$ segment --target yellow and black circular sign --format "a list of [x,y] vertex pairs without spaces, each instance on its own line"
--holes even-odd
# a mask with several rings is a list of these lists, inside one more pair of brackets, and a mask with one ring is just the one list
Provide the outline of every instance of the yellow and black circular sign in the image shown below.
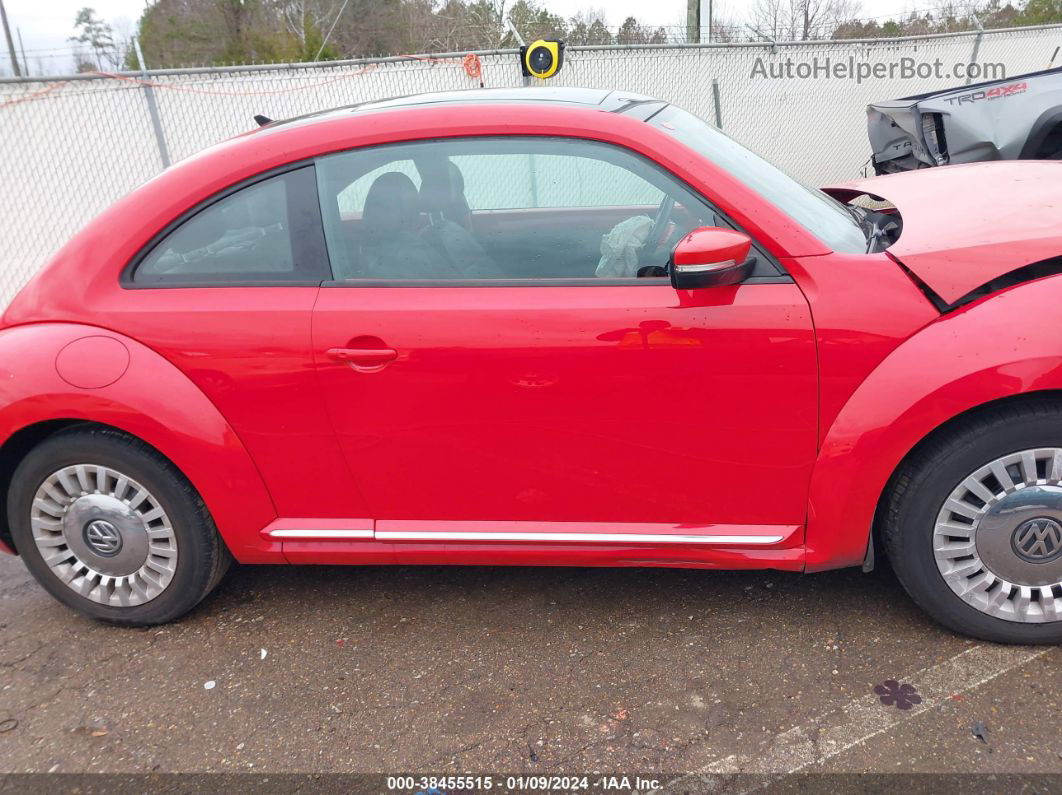
[[544,79],[551,77],[557,73],[562,66],[564,50],[564,42],[555,40],[538,40],[520,49],[521,64],[523,75]]

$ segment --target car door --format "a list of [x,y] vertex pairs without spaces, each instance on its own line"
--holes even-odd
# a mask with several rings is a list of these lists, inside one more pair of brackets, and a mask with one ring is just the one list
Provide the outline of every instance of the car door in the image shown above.
[[312,307],[328,269],[312,165],[303,165],[252,179],[206,201],[170,226],[132,263],[122,278],[125,289],[105,311],[108,324],[124,331],[166,357],[204,392],[226,419],[253,458],[269,490],[279,517],[349,518],[366,516],[367,509],[354,487],[317,390],[310,336]]
[[322,394],[347,463],[369,505],[380,539],[516,539],[529,532],[590,541],[618,532],[716,534],[771,538],[804,522],[808,478],[816,450],[816,357],[809,307],[800,290],[761,249],[755,275],[740,285],[678,292],[660,275],[674,241],[696,226],[728,224],[706,202],[657,166],[618,146],[566,138],[513,137],[437,140],[351,151],[318,159],[316,166],[327,241],[336,280],[323,286],[313,314],[313,346]]

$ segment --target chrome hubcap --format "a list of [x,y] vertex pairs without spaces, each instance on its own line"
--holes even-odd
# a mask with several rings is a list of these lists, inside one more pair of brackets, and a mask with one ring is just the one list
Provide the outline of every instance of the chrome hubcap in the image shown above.
[[120,531],[111,523],[103,520],[94,520],[86,525],[84,533],[86,544],[97,554],[104,557],[111,557],[118,554],[121,550],[123,542]]
[[38,488],[31,511],[31,525],[34,539],[44,561],[67,587],[97,603],[116,606],[135,606],[153,600],[168,587],[175,575],[178,554],[176,538],[167,514],[155,497],[139,483],[108,467],[84,464],[66,467],[50,475]]
[[1009,621],[1035,623],[1062,621],[1062,448],[1043,448],[1016,452],[992,461],[969,475],[948,495],[938,515],[932,539],[937,568],[952,591],[981,612]]

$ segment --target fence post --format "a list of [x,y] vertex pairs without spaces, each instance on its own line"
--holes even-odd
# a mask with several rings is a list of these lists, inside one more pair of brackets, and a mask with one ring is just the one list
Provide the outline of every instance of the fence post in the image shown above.
[[712,83],[712,88],[715,119],[715,126],[722,131],[721,107],[719,83],[717,78],[713,78]]
[[138,38],[132,38],[143,81],[142,85],[149,114],[152,124],[163,169],[168,168],[171,163],[158,109],[152,86],[148,82],[149,76]]
[[981,43],[984,33],[984,29],[976,15],[971,15],[977,27],[978,31],[975,37],[974,43],[967,70],[967,74],[965,84],[970,84],[972,80],[970,73],[970,66],[976,63],[978,56]]

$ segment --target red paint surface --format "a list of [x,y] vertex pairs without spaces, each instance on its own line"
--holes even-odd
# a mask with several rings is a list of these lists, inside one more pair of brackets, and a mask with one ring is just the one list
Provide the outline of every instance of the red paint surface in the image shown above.
[[[1062,353],[1055,319],[1062,295],[1058,276],[1024,284],[942,317],[888,254],[836,254],[754,192],[660,131],[628,117],[575,106],[447,106],[352,114],[281,125],[227,142],[167,170],[86,226],[27,287],[6,312],[0,338],[0,440],[41,421],[91,419],[137,435],[167,455],[198,488],[236,559],[247,562],[459,563],[817,569],[856,564],[862,559],[876,502],[895,467],[920,439],[960,412],[999,398],[1062,387]],[[670,286],[370,288],[344,287],[121,289],[118,276],[129,260],[169,221],[221,189],[282,164],[352,147],[428,137],[505,134],[570,136],[611,142],[651,158],[724,210],[781,262],[794,281],[675,292]],[[904,218],[904,235],[892,252],[946,298],[1036,258],[1062,252],[1057,223],[1043,214],[1050,190],[1033,165],[994,164],[984,170],[935,169],[860,183],[860,188],[894,199]],[[608,532],[652,532],[652,526],[725,527],[737,535],[767,526],[787,528],[782,543],[767,545],[398,542],[271,539],[266,529],[314,522],[321,528],[408,526],[445,530],[447,521],[499,528],[530,522],[541,529],[576,522]],[[68,362],[65,347],[82,338],[113,340],[90,345]],[[114,380],[116,344],[129,350],[128,367]],[[1011,208],[1031,206],[1042,208],[1028,217]]]
[[112,337],[96,335],[77,339],[65,346],[56,357],[55,364],[56,369],[62,379],[72,386],[85,389],[95,389],[110,385],[119,379],[127,371],[130,360],[129,352],[123,343]]
[[952,303],[991,280],[1024,265],[1062,255],[1062,161],[1002,161],[935,168],[878,177],[838,186],[842,190],[875,194],[893,203],[903,218],[903,235],[888,250],[947,302]]
[[[667,286],[540,288],[504,287],[372,288],[325,288],[317,299],[313,335],[322,395],[350,470],[376,519],[497,520],[799,524],[804,520],[807,484],[814,461],[816,424],[815,350],[808,306],[795,284],[762,284],[696,291],[696,301]],[[325,352],[370,331],[400,353],[397,359],[375,374],[357,373]],[[765,500],[763,483],[773,483]]]

